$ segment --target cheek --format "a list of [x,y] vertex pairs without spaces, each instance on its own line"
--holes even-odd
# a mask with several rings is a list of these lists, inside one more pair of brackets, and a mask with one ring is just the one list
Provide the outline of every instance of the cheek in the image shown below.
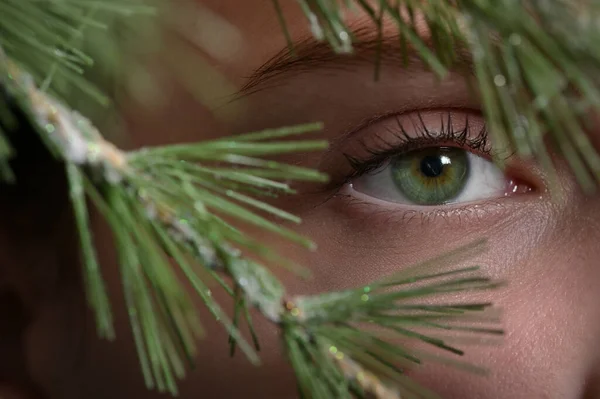
[[[410,266],[470,243],[486,240],[486,248],[479,257],[468,260],[469,266],[476,264],[481,265],[486,274],[497,279],[506,279],[520,272],[515,265],[528,257],[533,249],[544,240],[551,230],[546,212],[539,205],[521,207],[521,204],[495,203],[448,211],[433,212],[426,214],[415,210],[393,211],[381,207],[346,199],[333,198],[323,204],[297,213],[303,217],[303,222],[299,229],[301,233],[312,238],[317,242],[319,249],[315,254],[297,252],[301,263],[309,265],[315,274],[312,283],[323,290],[342,289],[369,283]],[[295,212],[296,203],[290,203],[285,208]],[[299,202],[309,203],[311,199]]]
[[450,218],[428,218],[414,214],[401,217],[384,212],[350,212],[333,201],[304,212],[301,232],[314,238],[320,247],[316,254],[297,252],[301,263],[311,266],[314,277],[309,283],[296,283],[295,290],[302,292],[316,292],[360,286],[427,258],[483,237],[488,238],[488,248],[485,253],[467,262],[465,266],[480,264],[488,276],[507,281],[507,285],[499,290],[471,297],[459,296],[460,300],[466,299],[491,301],[502,309],[502,324],[506,332],[503,344],[495,346],[472,345],[464,347],[467,353],[464,359],[490,369],[490,376],[485,378],[447,368],[426,367],[414,375],[426,385],[432,387],[446,398],[487,397],[491,389],[496,399],[522,397],[549,398],[569,398],[580,397],[590,370],[600,357],[596,342],[600,332],[600,321],[596,311],[600,298],[597,283],[600,279],[600,269],[597,264],[600,257],[600,229],[596,228],[600,201],[570,198],[567,202],[551,204],[546,200],[495,213],[463,214],[458,222]]
[[[420,375],[424,382],[437,377],[446,382],[441,394],[448,393],[448,398],[471,397],[480,397],[481,392],[495,392],[494,398],[534,397],[539,398],[577,398],[582,397],[589,375],[600,354],[597,348],[597,338],[600,334],[600,326],[597,310],[600,294],[596,287],[600,277],[595,259],[600,255],[595,248],[587,247],[587,256],[578,256],[585,249],[572,247],[564,241],[555,241],[554,247],[545,242],[531,252],[529,260],[513,265],[520,270],[512,274],[508,287],[489,296],[502,310],[503,326],[506,332],[504,342],[498,347],[467,346],[466,359],[486,367],[491,371],[488,378],[476,378],[450,370],[435,369]],[[456,394],[456,386],[461,386],[464,381],[463,396]]]

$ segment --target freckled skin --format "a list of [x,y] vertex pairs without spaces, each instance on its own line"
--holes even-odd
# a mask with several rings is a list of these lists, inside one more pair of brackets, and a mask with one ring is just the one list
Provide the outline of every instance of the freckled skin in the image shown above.
[[[600,271],[600,195],[584,196],[560,162],[560,191],[551,195],[544,191],[544,173],[528,171],[524,165],[515,166],[515,172],[539,190],[534,192],[473,206],[423,212],[407,209],[401,212],[367,204],[349,204],[339,197],[324,202],[323,193],[309,190],[299,196],[280,199],[277,205],[304,218],[297,231],[313,238],[319,245],[318,253],[308,253],[271,237],[263,237],[287,256],[313,269],[314,279],[302,282],[284,273],[279,274],[292,293],[311,293],[357,286],[481,237],[489,238],[488,251],[467,263],[483,265],[487,275],[510,282],[500,290],[471,297],[475,300],[492,301],[503,309],[503,324],[507,332],[503,345],[467,347],[467,360],[491,369],[489,377],[480,377],[449,368],[428,366],[413,373],[417,379],[446,398],[508,398],[589,399],[600,397],[600,316],[598,312]],[[144,388],[120,291],[118,270],[107,227],[97,221],[95,234],[114,306],[118,339],[113,343],[96,340],[93,315],[86,311],[76,261],[69,253],[75,242],[67,213],[47,224],[57,228],[43,234],[57,236],[53,242],[23,233],[11,235],[20,218],[0,226],[1,290],[15,294],[0,297],[2,303],[18,299],[23,307],[12,328],[0,327],[0,338],[12,349],[7,358],[0,352],[0,398],[158,398],[163,396]],[[214,112],[193,102],[190,95],[173,88],[166,108],[143,114],[133,103],[128,112],[137,145],[184,141],[318,119],[326,121],[325,137],[333,140],[360,112],[364,117],[395,108],[401,91],[402,102],[415,101],[433,90],[451,105],[466,96],[465,84],[451,79],[434,90],[430,74],[403,82],[394,81],[392,71],[383,70],[385,87],[372,82],[371,70],[363,69],[361,83],[351,82],[345,73],[302,75],[271,91],[267,90],[234,104],[215,106]],[[273,326],[259,321],[257,327],[262,343],[263,367],[255,368],[239,354],[230,360],[225,332],[198,303],[208,338],[201,343],[196,367],[181,385],[181,398],[295,398],[294,377],[287,367]],[[244,51],[211,62],[233,87],[243,86],[246,77],[286,44],[270,1],[207,0],[202,3],[240,29]],[[307,25],[294,2],[282,2],[292,37],[306,34]],[[325,165],[316,153],[284,159],[310,167]],[[28,215],[41,204],[18,208],[13,202],[7,215]],[[24,274],[25,262],[45,265],[39,275]],[[6,320],[10,312],[0,305],[0,320]],[[225,93],[214,92],[215,104]],[[227,297],[217,294],[228,309]],[[16,365],[10,374],[8,365]]]

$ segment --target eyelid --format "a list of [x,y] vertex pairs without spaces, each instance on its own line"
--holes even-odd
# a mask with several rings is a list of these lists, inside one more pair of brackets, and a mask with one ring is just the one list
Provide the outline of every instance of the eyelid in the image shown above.
[[346,144],[346,149],[343,153],[353,170],[349,178],[368,173],[380,167],[392,157],[415,150],[435,146],[458,147],[489,159],[495,159],[497,151],[491,147],[485,123],[482,116],[475,113],[455,110],[433,110],[413,112],[409,114],[393,115],[376,123],[368,124],[361,132],[361,137]]
[[[339,166],[325,170],[332,177],[324,191],[339,191],[344,184],[361,175],[378,169],[393,157],[405,152],[430,147],[444,146],[461,148],[491,161],[500,161],[502,169],[510,179],[528,186],[532,192],[545,192],[548,186],[547,177],[543,170],[534,161],[517,158],[511,149],[494,147],[488,135],[484,117],[478,112],[470,108],[446,108],[416,111],[405,114],[391,113],[384,116],[378,116],[362,124],[362,130],[354,129],[334,145],[330,158],[342,155],[347,158],[335,163]],[[468,122],[468,131],[462,135],[439,135],[442,128],[442,120],[445,131],[449,126],[456,132],[464,129]],[[430,135],[424,134],[422,127],[423,121],[428,128]],[[399,124],[404,124],[408,139],[399,128]],[[357,161],[355,165],[350,164],[352,160]],[[437,133],[434,128],[439,126]],[[363,168],[357,168],[360,164]]]
[[476,229],[477,225],[486,226],[501,220],[509,220],[511,214],[515,214],[524,209],[529,202],[526,195],[515,197],[510,201],[506,201],[506,198],[494,198],[475,203],[465,203],[451,204],[443,207],[409,206],[402,204],[389,203],[385,201],[352,194],[345,190],[352,189],[345,185],[343,189],[333,197],[330,205],[338,209],[342,209],[353,219],[366,219],[371,223],[385,223],[384,226],[396,226],[402,224],[416,223],[420,229],[426,224],[431,224],[439,227],[438,221],[444,221],[443,225],[455,228],[467,224],[472,229]]
[[[334,197],[343,186],[362,174],[382,166],[393,156],[397,156],[400,151],[407,151],[403,138],[399,137],[397,128],[399,121],[407,121],[411,116],[418,119],[419,112],[425,122],[430,121],[433,126],[441,126],[441,116],[446,122],[450,113],[456,130],[464,127],[467,118],[469,122],[470,131],[466,138],[475,139],[478,133],[486,132],[484,117],[472,108],[438,108],[438,109],[415,111],[408,114],[390,113],[373,117],[368,121],[360,124],[361,129],[354,128],[334,142],[322,159],[319,168],[330,176],[329,184],[320,187],[317,191],[328,193]],[[408,127],[413,129],[411,134],[413,150],[430,146],[452,146],[462,148],[492,161],[500,161],[502,170],[512,179],[529,187],[532,192],[539,194],[547,192],[549,184],[547,173],[535,161],[516,157],[511,149],[494,147],[486,135],[485,144],[481,143],[471,147],[451,139],[429,138],[428,142],[420,141],[411,123]],[[353,159],[364,165],[364,170],[356,169],[347,159]]]

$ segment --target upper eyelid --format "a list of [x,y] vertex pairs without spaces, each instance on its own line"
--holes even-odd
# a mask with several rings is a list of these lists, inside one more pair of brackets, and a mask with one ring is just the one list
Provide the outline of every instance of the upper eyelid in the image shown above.
[[[451,146],[453,144],[457,144],[479,154],[493,158],[493,152],[489,145],[487,128],[484,123],[476,134],[471,133],[472,126],[469,122],[469,116],[465,116],[465,126],[461,129],[456,129],[452,121],[452,111],[447,110],[446,124],[441,118],[439,131],[434,132],[435,129],[428,127],[422,116],[422,112],[417,112],[418,125],[414,123],[413,127],[417,133],[417,136],[409,134],[399,119],[400,115],[392,116],[396,123],[396,131],[392,131],[388,126],[386,130],[392,135],[394,142],[388,141],[376,136],[376,140],[384,144],[378,148],[374,144],[369,145],[365,143],[368,138],[357,141],[369,155],[361,158],[346,152],[342,152],[354,170],[352,177],[370,172],[380,167],[390,157],[428,146],[441,145]],[[369,122],[368,126],[375,126]]]
[[[326,153],[340,152],[345,143],[365,130],[382,122],[388,119],[394,119],[399,125],[399,118],[402,116],[412,114],[421,114],[434,111],[439,112],[441,108],[437,107],[432,108],[426,108],[410,109],[400,112],[396,111],[392,111],[375,114],[375,115],[364,119],[338,137],[331,141]],[[479,113],[479,110],[461,107],[444,107],[445,112],[452,113],[457,113],[474,114]]]

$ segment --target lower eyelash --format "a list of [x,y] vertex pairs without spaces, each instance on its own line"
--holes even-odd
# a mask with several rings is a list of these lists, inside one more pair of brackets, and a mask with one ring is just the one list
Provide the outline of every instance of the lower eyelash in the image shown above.
[[364,151],[371,155],[364,160],[345,153],[344,154],[353,170],[352,176],[348,176],[348,180],[377,170],[393,157],[415,150],[440,145],[461,147],[487,156],[492,157],[492,151],[489,144],[488,131],[485,125],[474,135],[467,114],[464,128],[456,130],[452,121],[452,111],[440,118],[440,130],[431,130],[424,121],[421,112],[416,112],[419,123],[412,122],[415,133],[409,134],[400,120],[400,116],[394,116],[397,126],[393,129],[387,129],[393,138],[393,143],[377,135],[375,140],[383,144],[379,146],[368,144],[363,140],[358,141]]
[[336,199],[343,202],[343,206],[358,219],[364,219],[369,225],[376,224],[379,226],[390,226],[393,228],[399,224],[417,223],[422,227],[433,223],[440,222],[447,224],[454,228],[468,222],[471,227],[474,223],[484,222],[487,216],[493,214],[504,214],[507,210],[502,199],[498,200],[489,200],[484,203],[477,205],[464,205],[452,207],[451,209],[443,209],[439,208],[433,209],[410,209],[400,205],[384,208],[350,194],[342,192],[339,192],[330,199]]

